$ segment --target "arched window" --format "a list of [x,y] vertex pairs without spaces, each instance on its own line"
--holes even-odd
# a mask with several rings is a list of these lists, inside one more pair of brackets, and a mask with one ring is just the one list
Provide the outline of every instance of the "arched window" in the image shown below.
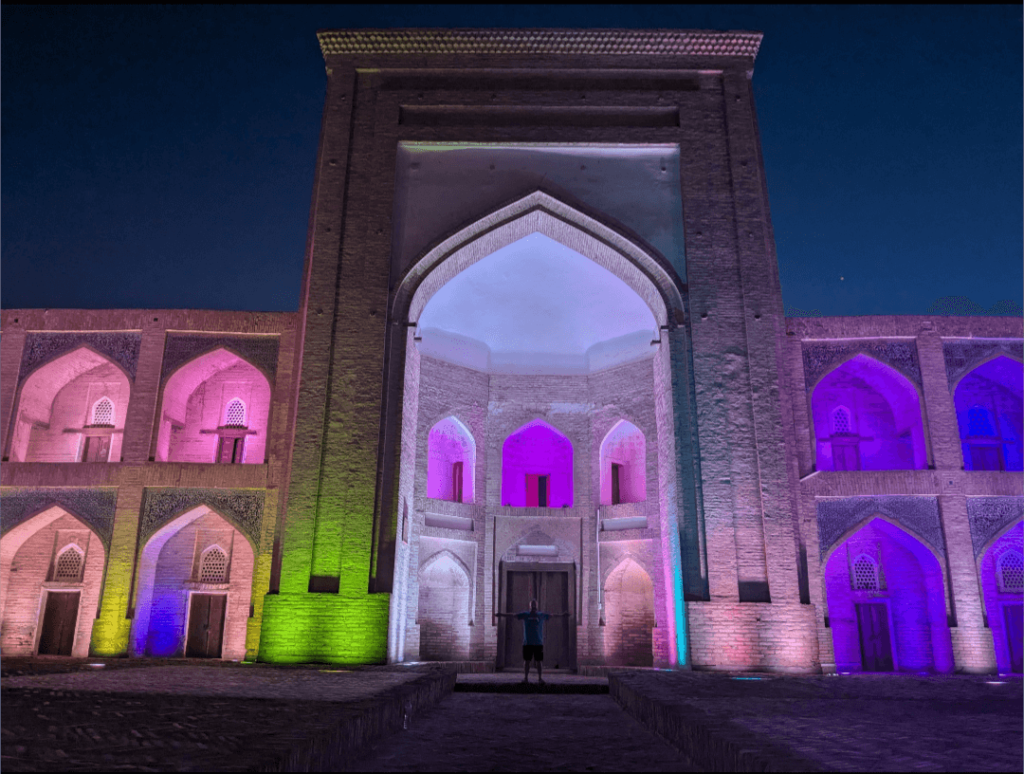
[[865,554],[861,554],[854,560],[852,568],[852,588],[855,590],[879,590],[878,568],[874,560]]
[[199,566],[199,583],[225,583],[227,579],[227,556],[225,551],[218,546],[212,546],[201,554]]
[[81,578],[84,561],[84,552],[75,545],[68,545],[57,557],[54,570],[53,580],[61,582],[78,582]]
[[831,412],[831,422],[833,435],[846,435],[852,433],[852,425],[850,411],[844,406],[838,406]]
[[240,398],[235,398],[230,401],[226,407],[224,425],[228,427],[246,427],[246,408],[244,403]]
[[990,413],[987,409],[980,405],[973,405],[968,412],[968,436],[976,436],[991,437],[995,435]]
[[103,397],[94,404],[92,412],[91,425],[96,426],[114,426],[114,407],[112,402],[108,397]]
[[1024,556],[1018,551],[1012,549],[1002,553],[997,562],[997,576],[1001,591],[1006,592],[1019,593],[1024,591]]

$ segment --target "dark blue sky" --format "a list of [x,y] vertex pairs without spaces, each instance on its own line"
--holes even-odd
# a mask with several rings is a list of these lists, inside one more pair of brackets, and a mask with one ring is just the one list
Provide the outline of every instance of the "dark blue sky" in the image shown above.
[[[753,77],[786,307],[833,315],[929,313],[938,297],[960,296],[984,311],[1002,300],[1022,302],[1022,15],[1020,6],[580,6],[28,7],[2,6],[2,135],[0,303],[3,307],[297,309],[325,76],[315,31],[335,27],[591,27],[751,29],[766,33]],[[965,300],[947,312],[968,311]]]

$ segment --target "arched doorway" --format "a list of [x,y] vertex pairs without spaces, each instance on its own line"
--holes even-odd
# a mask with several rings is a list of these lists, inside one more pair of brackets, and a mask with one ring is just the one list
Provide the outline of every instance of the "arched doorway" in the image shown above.
[[246,651],[246,623],[249,616],[255,552],[246,537],[225,518],[205,506],[199,506],[182,514],[155,533],[142,548],[135,595],[136,603],[132,630],[131,651],[134,656],[216,658],[241,661]]
[[418,606],[420,633],[420,656],[425,660],[455,661],[468,659],[470,650],[470,579],[463,563],[449,551],[442,551],[429,558],[419,572],[419,597]]
[[994,540],[980,558],[979,565],[980,577],[989,628],[992,634],[997,666],[1000,673],[1021,673],[1024,669],[1024,594],[1024,528],[1021,522],[1017,522]]
[[605,623],[604,642],[605,656],[609,665],[635,666],[653,666],[652,644],[652,631],[655,625],[654,600],[654,586],[648,573],[633,559],[627,557],[610,572],[604,586]]
[[1022,419],[1024,395],[1021,363],[1003,355],[978,366],[960,380],[956,387],[954,395],[965,470],[997,470],[1019,471],[1023,469]]
[[98,607],[106,555],[102,541],[93,529],[59,506],[52,506],[13,528],[0,539],[0,620],[2,624],[0,647],[3,656],[52,655],[86,657],[89,653],[92,629]]
[[870,519],[832,549],[826,561],[824,574],[829,624],[832,634],[837,669],[841,672],[951,671],[953,667],[952,648],[946,611],[944,578],[941,566],[934,553],[919,539],[883,518]]
[[132,386],[125,372],[112,360],[87,347],[80,347],[38,368],[25,380],[20,390],[9,458],[15,462],[120,462],[125,421]]
[[476,455],[476,446],[472,435],[462,422],[454,417],[447,417],[434,425],[429,432],[428,449],[427,497],[461,503],[474,503],[474,479]]
[[[675,439],[671,349],[683,343],[676,333],[682,320],[681,283],[664,264],[603,225],[544,194],[536,193],[485,217],[432,249],[400,280],[391,317],[406,324],[392,339],[392,376],[404,376],[401,431],[392,448],[401,453],[395,503],[414,504],[396,546],[388,658],[395,660],[423,657],[424,650],[402,628],[424,618],[402,613],[419,602],[421,538],[442,547],[446,541],[472,541],[476,565],[466,567],[470,577],[480,579],[473,648],[485,653],[501,651],[495,618],[484,615],[483,601],[498,594],[503,609],[501,557],[511,550],[517,562],[544,564],[550,546],[509,543],[529,525],[506,523],[507,519],[565,518],[557,534],[572,526],[569,553],[558,561],[571,567],[598,565],[596,538],[600,490],[589,479],[599,464],[600,438],[593,440],[595,415],[613,405],[634,405],[651,417],[657,435]],[[641,535],[656,565],[651,583],[667,592],[651,595],[667,623],[657,649],[659,663],[684,663],[686,654],[675,480],[677,468],[674,442],[656,443],[657,460],[634,487],[622,480],[628,497],[643,502],[648,485],[658,486],[658,506],[649,508],[654,535]],[[473,509],[438,503],[431,485],[430,434],[420,418],[457,415],[471,427],[478,455]],[[581,601],[573,599],[574,625],[594,627],[593,637],[571,638],[597,650],[583,655],[594,664],[602,661],[597,610],[599,588],[593,587]],[[634,466],[640,461],[634,443],[629,444]]]
[[608,433],[601,444],[600,455],[600,504],[605,505],[612,505],[643,502],[647,499],[646,482],[647,477],[646,464],[646,440],[641,430],[627,420],[620,420]]

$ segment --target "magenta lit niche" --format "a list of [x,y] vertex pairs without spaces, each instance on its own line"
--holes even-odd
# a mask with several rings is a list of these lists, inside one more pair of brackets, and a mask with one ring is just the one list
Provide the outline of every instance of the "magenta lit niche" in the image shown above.
[[573,450],[569,439],[544,421],[537,419],[528,423],[507,438],[503,446],[502,457],[502,504],[514,507],[546,507],[559,508],[573,505]]
[[455,502],[473,503],[474,499],[475,443],[471,434],[464,424],[454,417],[449,417],[436,423],[428,435],[428,452],[427,497]]
[[994,542],[983,555],[980,564],[981,579],[988,624],[992,634],[997,666],[1000,673],[1021,673],[1024,647],[1024,562],[1024,546],[1022,542],[1022,525],[1019,521]]
[[837,671],[843,672],[862,671],[871,672],[904,671],[948,672],[953,670],[952,646],[946,611],[942,570],[934,554],[919,540],[883,519],[874,518],[834,549],[825,566],[825,578],[829,623],[832,633]]
[[919,394],[913,384],[889,366],[860,353],[823,377],[814,389],[811,402],[816,442],[816,465],[818,470],[878,470],[923,469],[928,465]]
[[156,461],[210,463],[214,462],[260,464],[265,461],[271,389],[268,381],[261,371],[238,356],[224,349],[218,349],[191,361],[177,370],[167,381],[164,387],[156,454]]
[[605,437],[600,449],[601,476],[600,481],[600,504],[605,505],[642,502],[646,501],[646,460],[645,437],[638,427],[627,421],[621,419]]
[[977,367],[964,377],[956,387],[954,399],[957,413],[965,470],[1022,471],[1022,402],[1024,395],[1022,388],[1022,364],[1003,355]]
[[11,462],[120,462],[125,421],[131,388],[127,375],[111,360],[86,347],[81,347],[42,366],[27,378],[21,389],[10,453]]

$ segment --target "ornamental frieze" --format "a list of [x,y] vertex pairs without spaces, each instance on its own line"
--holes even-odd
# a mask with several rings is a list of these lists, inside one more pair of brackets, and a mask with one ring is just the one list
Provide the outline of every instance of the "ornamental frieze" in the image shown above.
[[806,389],[811,390],[821,377],[846,360],[858,354],[864,354],[890,366],[920,387],[922,383],[921,370],[915,341],[848,340],[849,341],[803,342],[802,347]]
[[1017,340],[987,340],[966,339],[943,341],[943,351],[949,388],[951,393],[959,380],[979,364],[995,356],[1002,354],[1008,355],[1018,360],[1024,359],[1024,342]]
[[1009,496],[1003,497],[967,497],[967,509],[975,557],[977,558],[987,543],[1007,525],[1024,519],[1024,498]]
[[162,368],[162,381],[166,381],[181,365],[201,355],[222,347],[233,352],[262,371],[272,384],[276,373],[279,344],[279,338],[275,336],[242,336],[169,333],[166,338]]
[[17,488],[0,491],[0,533],[5,534],[13,528],[52,506],[59,506],[92,528],[105,547],[109,549],[113,528],[117,496],[117,490],[113,488],[53,488],[33,489]]
[[141,334],[137,332],[92,332],[88,333],[72,332],[47,333],[38,332],[26,334],[18,378],[19,384],[38,367],[47,363],[82,346],[86,346],[108,357],[123,368],[133,382],[136,374],[141,343]]
[[930,544],[935,550],[944,555],[945,549],[937,499],[933,497],[895,496],[879,496],[875,497],[855,497],[839,499],[822,499],[817,502],[817,519],[820,559],[824,559],[826,553],[848,531],[873,515],[880,514],[907,528]]
[[182,514],[198,506],[204,505],[236,526],[258,549],[261,539],[264,505],[264,492],[260,490],[239,490],[196,488],[146,488],[140,522],[140,545],[144,545],[159,529]]

